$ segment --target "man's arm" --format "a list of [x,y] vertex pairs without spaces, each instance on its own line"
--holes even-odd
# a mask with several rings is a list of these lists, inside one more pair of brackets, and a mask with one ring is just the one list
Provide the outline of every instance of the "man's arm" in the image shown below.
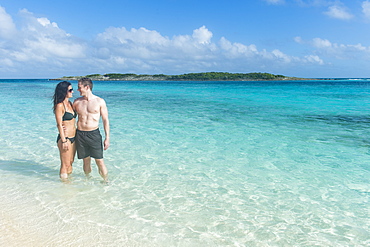
[[110,127],[109,125],[108,110],[105,102],[102,98],[101,103],[101,109],[100,111],[104,128],[105,134],[104,146],[104,150],[106,150],[109,148],[110,144]]

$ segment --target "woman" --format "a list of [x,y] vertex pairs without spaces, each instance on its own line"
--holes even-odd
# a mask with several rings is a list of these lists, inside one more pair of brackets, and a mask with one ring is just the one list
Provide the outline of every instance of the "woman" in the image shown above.
[[59,149],[61,162],[60,177],[62,180],[66,180],[68,178],[68,174],[72,174],[72,164],[74,160],[76,149],[74,141],[75,139],[76,128],[75,124],[77,115],[72,106],[72,103],[68,100],[72,97],[73,89],[71,83],[66,81],[62,81],[56,86],[55,93],[53,99],[54,107],[53,107],[59,134],[57,138],[57,144]]

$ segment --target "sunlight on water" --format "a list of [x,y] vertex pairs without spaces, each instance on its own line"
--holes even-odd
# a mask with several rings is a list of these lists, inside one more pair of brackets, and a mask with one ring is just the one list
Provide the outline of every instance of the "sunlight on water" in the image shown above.
[[57,132],[51,106],[51,97],[57,82],[38,80],[12,82],[0,81],[1,119],[0,142],[6,144],[0,150],[0,166],[2,177],[0,184],[1,230],[0,245],[16,243],[20,246],[289,246],[370,246],[369,214],[370,178],[369,153],[369,82],[356,81],[318,82],[237,82],[233,83],[97,82],[94,88],[96,94],[106,99],[109,110],[111,126],[111,148],[104,153],[110,177],[109,185],[103,185],[94,165],[92,179],[86,179],[82,170],[82,162],[76,159],[69,184],[58,180],[59,162],[58,150],[55,143]]

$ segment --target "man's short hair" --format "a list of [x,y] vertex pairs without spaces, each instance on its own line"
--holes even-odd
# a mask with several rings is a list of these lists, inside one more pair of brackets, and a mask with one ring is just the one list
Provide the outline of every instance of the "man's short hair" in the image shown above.
[[93,88],[93,84],[91,79],[86,77],[85,77],[78,80],[79,84],[80,83],[84,86],[89,86],[91,91]]

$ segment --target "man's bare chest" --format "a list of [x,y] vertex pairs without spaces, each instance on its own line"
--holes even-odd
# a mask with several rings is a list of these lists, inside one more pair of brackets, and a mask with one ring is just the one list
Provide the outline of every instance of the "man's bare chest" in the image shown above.
[[100,112],[100,107],[98,103],[94,101],[90,102],[88,101],[84,101],[82,102],[78,102],[80,103],[76,105],[76,111],[80,114],[84,114],[82,115],[89,114],[99,114]]

